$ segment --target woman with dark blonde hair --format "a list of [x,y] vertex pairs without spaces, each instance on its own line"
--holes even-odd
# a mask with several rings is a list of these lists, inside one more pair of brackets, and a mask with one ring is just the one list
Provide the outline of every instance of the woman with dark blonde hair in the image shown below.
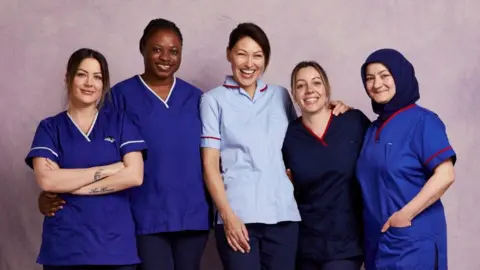
[[68,61],[65,80],[68,91],[68,106],[67,110],[41,121],[35,134],[31,148],[25,160],[28,165],[34,170],[37,183],[43,191],[55,193],[69,203],[55,215],[44,217],[42,243],[37,262],[43,265],[45,270],[77,270],[90,269],[95,266],[102,266],[111,270],[134,270],[140,261],[137,254],[134,222],[126,189],[141,185],[143,181],[143,154],[146,150],[146,145],[136,128],[124,114],[102,106],[103,101],[110,90],[108,65],[103,55],[91,49],[83,48],[73,53]]
[[294,100],[300,109],[302,116],[289,124],[283,146],[284,161],[292,176],[296,199],[302,220],[300,224],[297,257],[297,270],[360,270],[363,260],[361,208],[361,195],[355,176],[355,165],[362,146],[364,135],[370,123],[369,119],[359,110],[350,110],[336,117],[329,106],[332,90],[326,73],[320,65],[312,60],[299,63],[292,71],[291,80],[291,89]]

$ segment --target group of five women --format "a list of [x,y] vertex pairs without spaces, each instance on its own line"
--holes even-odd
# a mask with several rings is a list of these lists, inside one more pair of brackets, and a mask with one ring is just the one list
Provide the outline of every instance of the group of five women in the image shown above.
[[450,144],[443,124],[436,114],[417,105],[419,90],[413,67],[401,53],[391,49],[381,49],[371,54],[361,68],[361,77],[377,118],[373,123],[360,111],[329,99],[332,91],[326,72],[317,62],[309,61],[298,63],[291,75],[291,95],[302,113],[299,118],[286,88],[264,82],[261,78],[270,60],[270,45],[264,30],[252,23],[241,23],[231,32],[226,52],[232,71],[221,85],[205,93],[175,75],[181,64],[183,40],[181,32],[173,22],[163,19],[154,19],[146,26],[138,47],[144,60],[144,72],[118,83],[110,89],[107,61],[100,53],[90,49],[81,49],[73,53],[68,61],[65,79],[70,101],[67,110],[40,122],[25,162],[34,169],[37,182],[43,191],[39,197],[40,211],[45,215],[41,248],[37,261],[45,270],[90,269],[133,270],[197,270],[213,223],[218,252],[225,269],[273,269],[277,270],[312,269],[358,270],[363,263],[367,269],[447,269],[446,246],[446,222],[440,197],[453,182],[456,155]]

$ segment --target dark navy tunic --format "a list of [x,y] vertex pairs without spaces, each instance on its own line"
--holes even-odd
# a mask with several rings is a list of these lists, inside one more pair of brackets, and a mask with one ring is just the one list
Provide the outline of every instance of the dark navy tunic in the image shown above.
[[322,138],[318,137],[307,127],[303,124],[300,117],[289,125],[284,142],[283,153],[286,165],[292,172],[296,198],[299,208],[302,220],[300,227],[298,253],[299,259],[304,258],[321,261],[335,260],[359,256],[363,254],[362,248],[361,195],[355,176],[355,166],[362,146],[364,135],[370,123],[369,119],[359,110],[351,110],[339,116],[331,115],[325,132]]

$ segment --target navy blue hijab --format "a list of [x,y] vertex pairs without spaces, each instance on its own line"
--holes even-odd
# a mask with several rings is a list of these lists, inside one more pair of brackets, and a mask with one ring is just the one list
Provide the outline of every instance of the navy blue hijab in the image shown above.
[[372,53],[361,67],[361,74],[364,86],[366,91],[366,68],[369,63],[381,63],[387,68],[393,77],[395,84],[396,92],[393,98],[386,104],[381,104],[377,103],[372,99],[371,103],[374,112],[378,115],[377,124],[381,125],[383,123],[392,115],[399,110],[412,104],[419,100],[420,96],[418,82],[415,76],[414,66],[398,51],[391,49],[381,49]]

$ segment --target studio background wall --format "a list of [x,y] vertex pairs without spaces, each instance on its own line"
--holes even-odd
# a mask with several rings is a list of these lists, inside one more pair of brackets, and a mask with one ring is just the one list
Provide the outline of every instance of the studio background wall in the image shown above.
[[[0,270],[20,270],[41,269],[35,263],[40,241],[42,217],[36,208],[36,199],[39,192],[32,173],[22,161],[29,149],[35,129],[40,120],[65,108],[65,94],[63,79],[67,59],[72,52],[81,47],[91,47],[104,53],[109,62],[114,83],[142,72],[143,63],[138,48],[138,41],[146,24],[153,18],[162,17],[175,21],[182,30],[184,37],[183,63],[177,75],[206,91],[223,82],[224,75],[229,74],[229,66],[225,59],[225,49],[230,31],[240,22],[251,21],[260,25],[268,33],[272,47],[272,59],[265,76],[267,82],[288,86],[290,71],[301,60],[317,60],[326,68],[333,87],[333,97],[362,110],[373,119],[369,101],[363,89],[360,77],[360,66],[369,53],[378,48],[393,47],[403,52],[415,66],[421,89],[420,104],[438,113],[447,125],[449,137],[458,154],[456,183],[444,197],[448,221],[450,270],[480,270],[480,232],[479,159],[480,115],[478,86],[480,82],[480,2],[467,0],[403,1],[346,0],[326,1],[310,0],[288,1],[264,0],[227,1],[223,0],[190,0],[136,1],[118,0],[52,1],[0,0],[0,113],[2,117],[0,143]],[[221,269],[213,242],[211,240],[204,258],[203,269]]]

